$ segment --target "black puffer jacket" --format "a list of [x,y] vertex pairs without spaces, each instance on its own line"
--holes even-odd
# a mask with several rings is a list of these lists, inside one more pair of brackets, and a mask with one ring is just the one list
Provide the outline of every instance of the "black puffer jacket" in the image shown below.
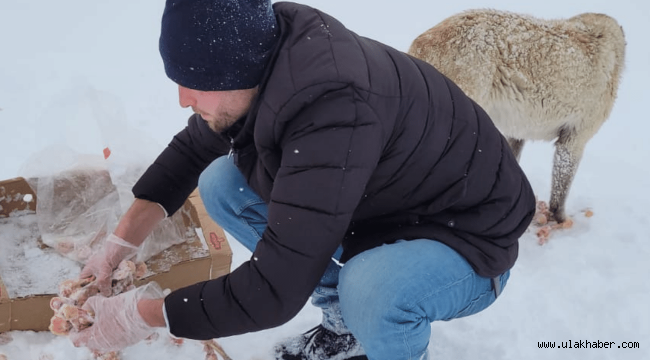
[[248,116],[224,134],[213,134],[198,116],[191,117],[187,128],[180,132],[133,189],[136,196],[161,203],[172,214],[197,184],[198,175],[213,159],[228,152],[233,137],[238,166],[269,207],[268,227],[253,256],[258,260],[247,262],[225,277],[181,289],[168,296],[165,303],[172,333],[185,338],[207,339],[260,330],[284,324],[301,310],[323,273],[333,252],[342,243],[344,247],[343,261],[367,249],[398,239],[431,238],[445,243],[463,255],[482,276],[495,276],[511,268],[517,256],[518,239],[527,227],[534,213],[534,197],[531,187],[504,140],[484,111],[434,68],[399,51],[349,31],[335,19],[311,7],[290,3],[274,4],[281,32],[280,43],[260,87],[260,94]]

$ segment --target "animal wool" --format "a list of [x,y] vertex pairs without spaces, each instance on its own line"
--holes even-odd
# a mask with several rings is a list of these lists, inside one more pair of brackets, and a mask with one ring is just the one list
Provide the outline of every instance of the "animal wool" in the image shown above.
[[623,67],[626,43],[622,27],[610,16],[594,13],[585,13],[567,19],[544,20],[525,15],[495,10],[470,10],[448,18],[419,36],[413,42],[407,53],[431,64],[453,81],[485,110],[508,141],[518,161],[526,140],[556,141],[552,175],[552,187],[549,205],[551,219],[561,223],[567,220],[565,202],[587,142],[593,137],[609,116],[615,101]]

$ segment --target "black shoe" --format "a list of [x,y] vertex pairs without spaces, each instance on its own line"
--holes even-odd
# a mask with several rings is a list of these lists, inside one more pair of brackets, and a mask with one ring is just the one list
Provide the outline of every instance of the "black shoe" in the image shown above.
[[352,334],[339,335],[326,329],[321,324],[297,337],[291,338],[277,345],[274,350],[275,354],[275,360],[368,360],[360,343],[356,340]]

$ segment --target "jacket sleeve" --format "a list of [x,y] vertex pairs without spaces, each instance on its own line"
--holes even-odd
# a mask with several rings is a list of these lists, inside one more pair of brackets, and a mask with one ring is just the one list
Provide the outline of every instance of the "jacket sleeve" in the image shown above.
[[302,309],[322,276],[333,254],[342,241],[357,205],[364,194],[365,186],[379,161],[382,145],[382,128],[364,101],[358,98],[353,88],[348,88],[322,95],[284,123],[280,113],[273,129],[262,129],[278,134],[275,140],[282,150],[281,164],[275,177],[268,210],[268,225],[250,260],[228,275],[172,292],[165,301],[171,332],[176,336],[197,339],[207,339],[234,335],[278,326],[290,320]]
[[169,144],[135,184],[132,190],[135,197],[159,203],[163,206],[170,216],[180,208],[189,195],[197,187],[199,175],[214,159],[225,154],[229,151],[229,141],[224,137],[212,131],[207,124],[199,115],[195,114],[189,118],[187,127],[176,135]]

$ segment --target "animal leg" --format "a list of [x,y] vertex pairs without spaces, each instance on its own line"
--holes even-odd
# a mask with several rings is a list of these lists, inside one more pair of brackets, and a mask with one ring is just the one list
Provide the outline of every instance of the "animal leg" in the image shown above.
[[525,143],[525,140],[521,139],[517,139],[509,137],[507,137],[507,140],[512,151],[515,156],[516,160],[519,162],[522,150]]
[[565,211],[565,205],[568,194],[582,157],[584,148],[586,141],[576,136],[575,130],[571,129],[563,129],[560,134],[555,144],[555,151],[552,175],[552,183],[551,196],[549,204],[549,210],[554,220],[559,224],[568,220]]

